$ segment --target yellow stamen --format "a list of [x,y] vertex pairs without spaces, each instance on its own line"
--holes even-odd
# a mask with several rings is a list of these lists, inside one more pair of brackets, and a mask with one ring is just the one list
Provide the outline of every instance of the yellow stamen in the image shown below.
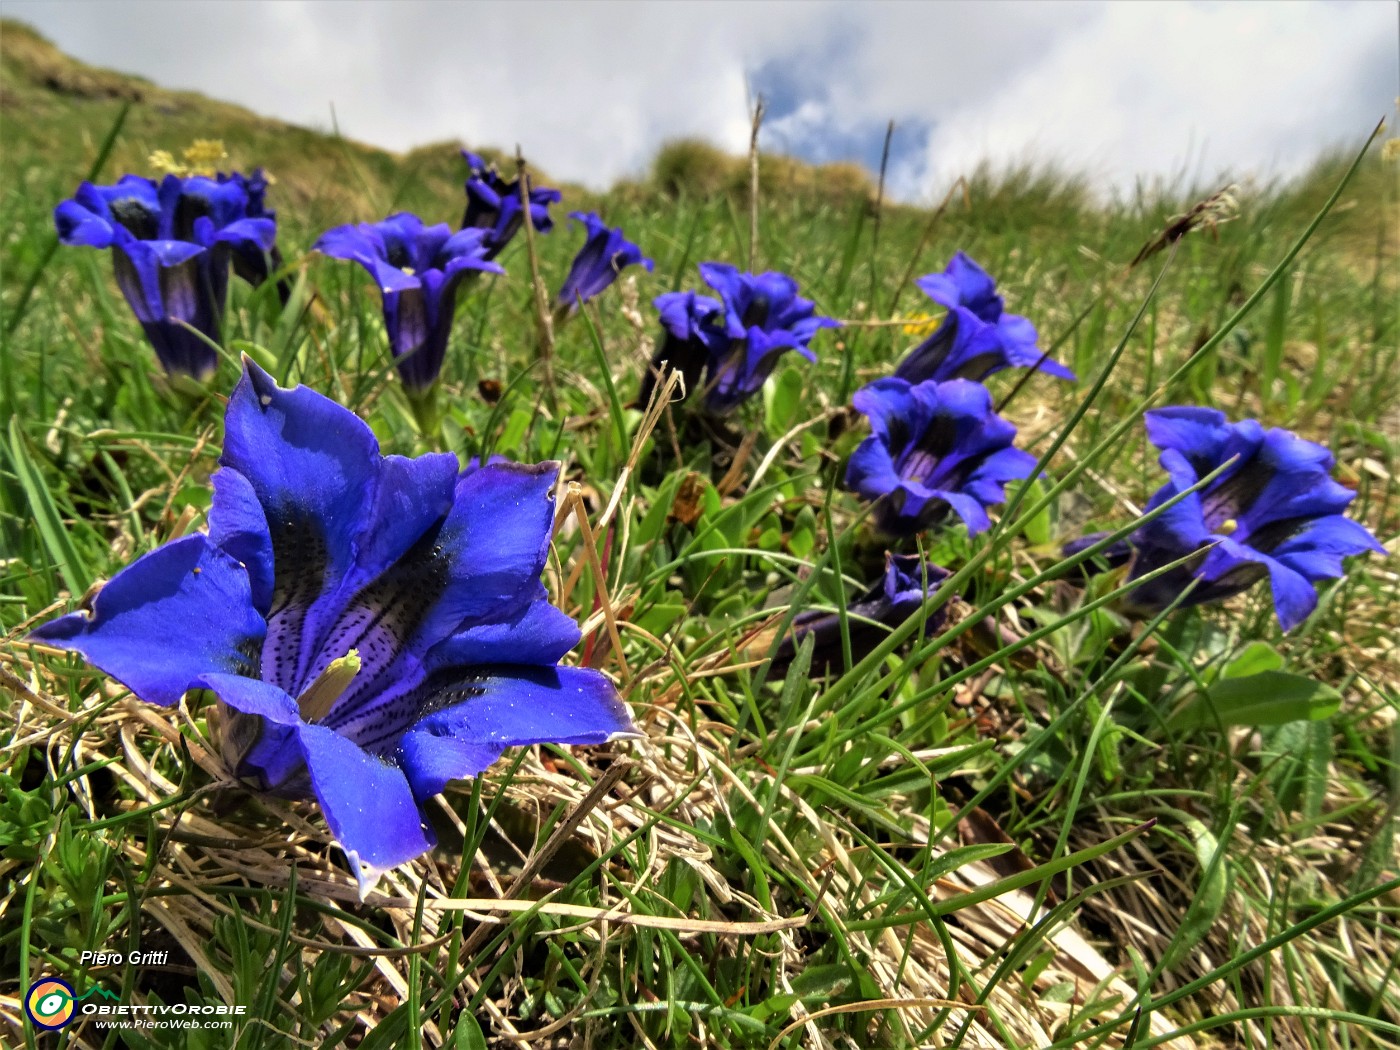
[[1236,519],[1231,518],[1221,523],[1216,530],[1219,535],[1226,536],[1233,535],[1237,530],[1239,525]]
[[352,648],[345,656],[332,661],[311,685],[296,699],[303,720],[307,722],[317,722],[328,714],[336,701],[347,689],[361,668],[361,662],[358,650]]

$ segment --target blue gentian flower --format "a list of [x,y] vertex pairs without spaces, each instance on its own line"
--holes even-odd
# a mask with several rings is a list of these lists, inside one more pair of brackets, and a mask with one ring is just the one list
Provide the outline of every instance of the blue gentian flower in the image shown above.
[[434,836],[421,810],[451,780],[479,775],[509,746],[539,743],[596,744],[635,732],[610,680],[595,670],[556,666],[580,638],[578,625],[549,602],[540,580],[551,537],[558,464],[489,464],[460,475],[453,454],[382,457],[372,431],[354,414],[305,387],[285,390],[248,361],[227,407],[222,465],[215,474],[208,532],[174,540],[141,557],[106,584],[87,612],[73,613],[37,628],[31,638],[78,652],[148,702],[171,707],[189,690],[208,689],[218,698],[223,758],[230,770],[283,797],[314,795],[366,894],[381,873],[430,849]]
[[912,384],[894,377],[871,383],[854,394],[853,405],[869,418],[873,434],[851,454],[845,484],[868,500],[879,500],[873,519],[878,532],[905,538],[940,522],[951,508],[974,535],[990,526],[985,507],[1004,501],[1004,482],[1028,477],[1036,464],[1033,456],[1011,446],[1017,429],[994,412],[989,392],[981,384],[966,380]]
[[722,303],[691,290],[666,293],[656,298],[653,302],[660,315],[663,331],[662,339],[642,380],[636,403],[640,409],[649,403],[664,364],[667,370],[681,372],[687,397],[700,387],[707,367],[711,361],[721,358],[728,347],[730,340],[723,327],[715,321],[722,316]]
[[[950,575],[947,570],[916,555],[886,553],[886,571],[879,582],[847,604],[847,624],[852,658],[858,662],[884,640],[888,633],[919,612],[926,601]],[[808,635],[814,637],[813,668],[828,669],[842,661],[841,621],[838,614],[807,610],[793,617],[790,634],[781,643],[774,657],[775,666],[786,667]],[[946,605],[929,613],[924,626],[925,638],[941,629],[946,621]]]
[[569,216],[586,227],[586,241],[576,256],[556,298],[556,315],[562,317],[576,308],[579,303],[589,301],[610,286],[625,266],[640,264],[649,272],[653,269],[653,261],[643,256],[638,246],[626,240],[621,229],[609,227],[596,213],[573,212]]
[[358,262],[373,276],[382,293],[385,325],[398,373],[409,391],[420,394],[433,386],[440,374],[452,325],[459,285],[468,274],[480,272],[504,273],[502,267],[486,258],[485,232],[475,228],[452,233],[446,223],[427,227],[412,213],[398,213],[376,224],[343,225],[325,232],[313,247],[328,256]]
[[73,198],[58,205],[53,215],[61,243],[112,249],[117,284],[131,306],[167,373],[188,375],[202,382],[217,369],[218,355],[205,339],[219,344],[231,257],[267,253],[274,247],[275,223],[271,218],[249,216],[247,189],[234,182],[220,183],[210,178],[168,176],[158,185],[151,180],[129,174],[110,187],[83,182]]
[[786,274],[771,271],[755,275],[725,263],[707,262],[698,266],[703,278],[720,296],[724,312],[717,320],[729,337],[729,345],[721,359],[711,361],[704,393],[707,410],[722,415],[760,390],[781,356],[790,349],[814,363],[817,357],[808,345],[819,329],[840,326],[836,320],[816,315],[813,302],[798,295],[798,283]]
[[1147,509],[1153,510],[1229,462],[1227,470],[1203,490],[1190,495],[1133,534],[1134,557],[1129,580],[1195,553],[1192,561],[1149,582],[1129,594],[1129,603],[1145,610],[1162,610],[1178,597],[1193,579],[1196,583],[1183,604],[1191,605],[1222,600],[1242,592],[1268,576],[1279,624],[1287,631],[1306,619],[1318,604],[1314,583],[1343,575],[1342,557],[1384,549],[1365,527],[1341,515],[1355,494],[1329,477],[1334,460],[1326,448],[1280,428],[1265,429],[1254,419],[1232,424],[1217,410],[1198,407],[1172,407],[1146,412],[1147,436],[1162,452],[1159,461],[1171,479],[1151,499]]
[[[476,154],[462,149],[461,154],[469,166],[469,175],[465,185],[467,204],[461,224],[462,229],[476,228],[484,230],[485,259],[493,259],[503,250],[523,224],[519,178],[508,183],[492,165],[488,165]],[[548,207],[562,199],[559,190],[529,185],[527,176],[531,223],[535,230],[547,234],[554,226]]]
[[231,181],[241,185],[248,197],[248,213],[250,217],[264,217],[276,220],[276,212],[266,207],[265,196],[271,180],[262,167],[253,169],[251,174],[245,175],[241,172],[219,173],[216,178],[221,182]]
[[[265,251],[249,245],[234,248],[233,263],[235,273],[255,287],[261,285],[273,271],[282,268],[282,258],[279,250],[275,244]],[[266,207],[265,198],[270,179],[260,166],[247,176],[240,172],[217,173],[217,183],[233,183],[243,190],[247,198],[246,215],[250,218],[264,218],[275,222],[277,212]],[[291,290],[284,284],[279,284],[279,292],[284,304]]]
[[[838,321],[816,315],[814,303],[798,295],[798,282],[780,272],[746,273],[729,264],[706,262],[698,266],[703,278],[720,296],[718,300],[691,292],[667,294],[655,299],[666,335],[653,357],[651,373],[655,374],[663,360],[685,375],[687,392],[702,390],[704,409],[714,415],[726,414],[760,390],[783,354],[793,349],[812,362],[817,357],[808,345],[819,329],[840,326]],[[644,382],[644,394],[650,394],[650,375]]]
[[1073,372],[1049,358],[1042,360],[1035,327],[1024,317],[1004,312],[1004,304],[992,278],[964,253],[958,251],[943,274],[928,274],[915,282],[932,300],[948,308],[948,314],[928,339],[911,351],[893,374],[912,383],[930,380],[941,382],[957,378],[981,381],[991,374],[1007,368],[1035,368],[1068,381],[1076,379]]

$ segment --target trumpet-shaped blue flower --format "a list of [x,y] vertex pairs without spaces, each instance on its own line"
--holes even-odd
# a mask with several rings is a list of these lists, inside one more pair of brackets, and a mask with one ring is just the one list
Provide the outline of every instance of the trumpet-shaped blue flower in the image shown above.
[[932,380],[940,382],[957,378],[980,381],[995,372],[1014,367],[1035,368],[1063,379],[1074,380],[1074,373],[1049,358],[1041,360],[1035,327],[1024,317],[1004,312],[1004,299],[996,293],[995,281],[963,252],[956,253],[943,274],[930,274],[916,280],[916,285],[949,312],[930,337],[909,353],[894,374],[912,383]]
[[[461,224],[462,229],[476,228],[484,230],[485,259],[493,259],[503,250],[523,224],[524,214],[521,204],[519,179],[507,182],[493,165],[488,165],[476,154],[462,149],[462,155],[469,168],[469,175],[465,185],[467,204]],[[530,185],[527,177],[531,224],[539,233],[548,233],[554,226],[548,207],[562,199],[558,190]]]
[[880,532],[894,536],[910,536],[940,522],[951,508],[974,534],[990,526],[985,507],[1004,501],[1004,483],[1028,477],[1036,459],[1011,445],[1017,429],[994,412],[987,388],[969,380],[912,384],[894,377],[871,383],[854,394],[853,405],[869,418],[873,434],[853,452],[846,472],[846,486],[877,504],[873,523]]
[[[667,336],[653,357],[653,374],[664,359],[685,375],[688,393],[700,388],[705,409],[716,416],[726,414],[760,390],[783,354],[793,349],[812,362],[817,357],[808,344],[821,328],[840,326],[838,321],[816,315],[814,303],[798,295],[798,282],[780,272],[746,273],[729,264],[706,262],[698,266],[703,279],[719,296],[718,300],[691,292],[667,294],[655,300]],[[644,394],[651,389],[644,380]]]
[[[884,640],[888,633],[916,614],[950,574],[945,569],[916,555],[893,554],[886,552],[886,572],[879,582],[847,604],[847,626],[852,658],[858,662]],[[775,652],[774,663],[782,667],[789,663],[804,640],[810,635],[814,638],[813,667],[826,669],[841,662],[843,656],[841,619],[838,614],[807,609],[793,618],[790,633]],[[940,629],[946,621],[946,605],[928,614],[923,635],[928,636]]]
[[272,181],[262,167],[256,167],[248,176],[240,172],[220,173],[216,176],[219,182],[233,182],[241,185],[247,195],[248,201],[247,211],[250,217],[263,217],[275,220],[277,212],[266,207],[266,192]]
[[662,339],[643,378],[636,402],[643,409],[649,402],[664,365],[671,371],[678,371],[682,374],[686,396],[699,388],[710,361],[720,358],[729,345],[729,339],[724,329],[715,322],[722,312],[722,304],[716,300],[691,290],[666,293],[656,298],[653,302],[659,313],[663,331]]
[[586,241],[576,256],[556,298],[556,314],[563,317],[576,308],[579,303],[589,301],[610,286],[626,266],[640,264],[649,272],[654,268],[653,260],[643,256],[638,246],[626,240],[621,228],[611,228],[595,213],[573,212],[569,216],[586,227]]
[[[234,272],[255,287],[266,281],[272,272],[282,267],[282,258],[279,250],[275,244],[265,251],[249,244],[234,248],[233,262]],[[247,200],[246,213],[249,218],[264,218],[275,222],[277,212],[266,207],[265,196],[270,182],[263,169],[258,167],[248,176],[240,172],[218,173],[215,180],[220,183],[233,183],[244,190]],[[279,284],[279,292],[284,303],[291,289]]]
[[440,374],[452,325],[459,285],[470,274],[482,272],[505,273],[501,267],[487,258],[484,230],[469,228],[453,234],[445,223],[426,228],[416,215],[401,212],[375,224],[344,225],[325,232],[313,247],[328,256],[358,262],[373,276],[381,291],[386,331],[399,376],[410,391],[421,394],[433,386]]
[[61,243],[111,249],[117,282],[167,372],[206,380],[217,368],[218,354],[206,341],[219,342],[231,258],[260,256],[274,248],[275,224],[270,216],[250,216],[248,190],[239,182],[169,175],[158,185],[150,179],[128,175],[109,187],[83,182],[73,198],[58,205],[53,214]]
[[1192,560],[1130,592],[1130,603],[1146,610],[1165,609],[1193,580],[1197,581],[1184,603],[1190,605],[1227,599],[1268,576],[1279,624],[1287,631],[1303,621],[1318,604],[1314,583],[1343,575],[1342,557],[1370,551],[1385,552],[1368,530],[1341,514],[1355,494],[1329,477],[1334,458],[1325,448],[1278,427],[1266,429],[1253,419],[1231,424],[1220,411],[1197,407],[1171,407],[1145,413],[1148,437],[1162,452],[1159,461],[1171,479],[1152,497],[1148,509],[1156,508],[1228,463],[1227,469],[1201,491],[1193,493],[1133,534],[1134,557],[1130,580],[1192,554]]
[[78,652],[148,702],[173,706],[187,690],[208,689],[219,699],[223,758],[230,769],[268,791],[292,797],[314,794],[366,893],[381,872],[429,850],[434,838],[420,808],[450,780],[478,775],[511,745],[601,743],[634,730],[611,682],[597,671],[556,666],[580,638],[577,625],[549,602],[540,581],[552,527],[557,466],[491,463],[460,475],[454,455],[381,456],[373,433],[357,416],[307,388],[283,389],[249,361],[244,374],[228,403],[222,465],[215,475],[208,532],[162,545],[120,572],[98,593],[90,612],[73,613],[37,628],[32,638]]

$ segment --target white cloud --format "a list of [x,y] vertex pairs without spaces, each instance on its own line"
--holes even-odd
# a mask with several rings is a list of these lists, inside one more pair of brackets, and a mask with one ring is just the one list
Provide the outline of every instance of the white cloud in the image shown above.
[[1305,168],[1321,148],[1360,141],[1390,108],[1395,87],[1393,39],[1396,8],[1377,4],[1230,4],[1136,3],[1108,5],[1076,32],[1050,38],[1040,58],[1015,70],[1001,89],[951,112],[930,137],[925,154],[905,177],[925,184],[945,182],[985,158],[1005,164],[1034,156],[1089,170],[1102,182],[1125,189],[1141,174],[1212,181],[1223,173],[1293,174]]
[[753,10],[745,17],[742,37],[710,8],[687,4],[674,8],[631,3],[457,4],[396,1],[391,3],[225,2],[179,3],[133,0],[125,3],[6,3],[7,13],[32,22],[64,49],[88,62],[140,73],[168,87],[195,89],[295,123],[329,127],[333,105],[337,127],[349,137],[399,150],[446,138],[507,147],[519,142],[546,171],[597,186],[643,169],[663,138],[700,134],[738,151],[747,144],[745,49],[762,49],[783,34],[790,12],[778,5]]
[[774,70],[795,99],[769,130],[823,158],[895,120],[906,126],[891,188],[902,197],[932,196],[984,157],[1003,163],[1039,158],[1093,170],[1105,185],[1128,186],[1136,175],[1214,177],[1217,168],[1290,172],[1304,166],[1320,147],[1363,135],[1395,96],[1394,6],[1376,3],[926,3],[641,3],[631,0],[588,3],[256,2],[245,0],[10,3],[5,13],[31,21],[64,49],[87,61],[140,73],[166,86],[196,89],[296,123],[328,127],[332,104],[344,134],[396,150],[446,138],[510,148],[517,142],[552,175],[597,186],[641,171],[664,139],[699,134],[737,152],[747,145],[746,78],[752,69]]

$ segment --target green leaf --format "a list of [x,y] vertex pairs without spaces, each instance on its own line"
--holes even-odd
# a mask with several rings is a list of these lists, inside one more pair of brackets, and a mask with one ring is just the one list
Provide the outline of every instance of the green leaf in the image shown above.
[[800,997],[795,994],[783,994],[768,998],[752,1007],[747,1012],[750,1017],[756,1021],[765,1022],[778,1015],[787,1013]]
[[453,1045],[456,1050],[486,1050],[487,1045],[484,1034],[479,1024],[472,1015],[463,1010],[457,1017],[455,1030],[453,1034]]
[[[1023,534],[1031,545],[1041,546],[1049,544],[1054,533],[1054,523],[1051,511],[1055,504],[1047,502],[1040,510],[1026,521]],[[1030,484],[1036,497],[1041,497],[1048,488],[1040,478]]]
[[686,612],[687,606],[682,603],[658,603],[653,605],[643,614],[637,617],[634,622],[649,633],[659,637],[674,626]]
[[655,494],[647,493],[650,498],[650,506],[642,520],[641,524],[634,529],[635,541],[641,545],[651,543],[661,536],[667,524],[668,516],[683,477],[681,474],[672,474]]
[[59,570],[70,592],[76,597],[84,593],[92,579],[92,574],[79,555],[41,473],[30,458],[20,429],[18,417],[10,419],[9,432],[10,458],[30,506],[39,535],[50,558]]
[[1201,873],[1201,879],[1163,962],[1164,967],[1170,970],[1184,960],[1214,926],[1222,913],[1231,881],[1229,863],[1216,836],[1198,819],[1187,817],[1184,823],[1193,840],[1194,847]]
[[791,553],[800,558],[807,558],[816,547],[816,519],[811,507],[803,507],[797,516],[788,539],[788,548]]
[[1291,300],[1292,283],[1286,279],[1279,281],[1274,292],[1272,306],[1266,323],[1264,352],[1261,360],[1260,393],[1266,405],[1273,401],[1273,387],[1280,374],[1284,359],[1284,351]]
[[845,806],[858,812],[878,813],[886,810],[885,806],[839,784],[830,779],[812,774],[792,774],[789,778],[789,782],[793,787],[801,789],[803,793],[809,800],[820,804],[833,799]]
[[845,990],[852,983],[853,977],[849,964],[841,963],[820,964],[809,966],[792,980],[792,991],[806,1002],[819,1002],[827,1000]]
[[522,409],[514,409],[511,414],[506,426],[496,444],[496,448],[507,454],[515,453],[527,430],[532,419],[532,413]]
[[803,374],[797,369],[790,365],[779,372],[774,381],[763,388],[767,432],[770,437],[778,438],[798,423],[803,413]]
[[1261,641],[1255,641],[1246,646],[1241,652],[1224,667],[1220,674],[1220,679],[1237,679],[1267,672],[1279,671],[1284,665],[1283,657],[1269,645]]
[[1248,677],[1225,678],[1215,683],[1169,720],[1171,727],[1179,729],[1218,725],[1231,726],[1268,726],[1303,720],[1313,721],[1328,718],[1338,710],[1342,697],[1334,688],[1312,679],[1277,671],[1265,671]]

